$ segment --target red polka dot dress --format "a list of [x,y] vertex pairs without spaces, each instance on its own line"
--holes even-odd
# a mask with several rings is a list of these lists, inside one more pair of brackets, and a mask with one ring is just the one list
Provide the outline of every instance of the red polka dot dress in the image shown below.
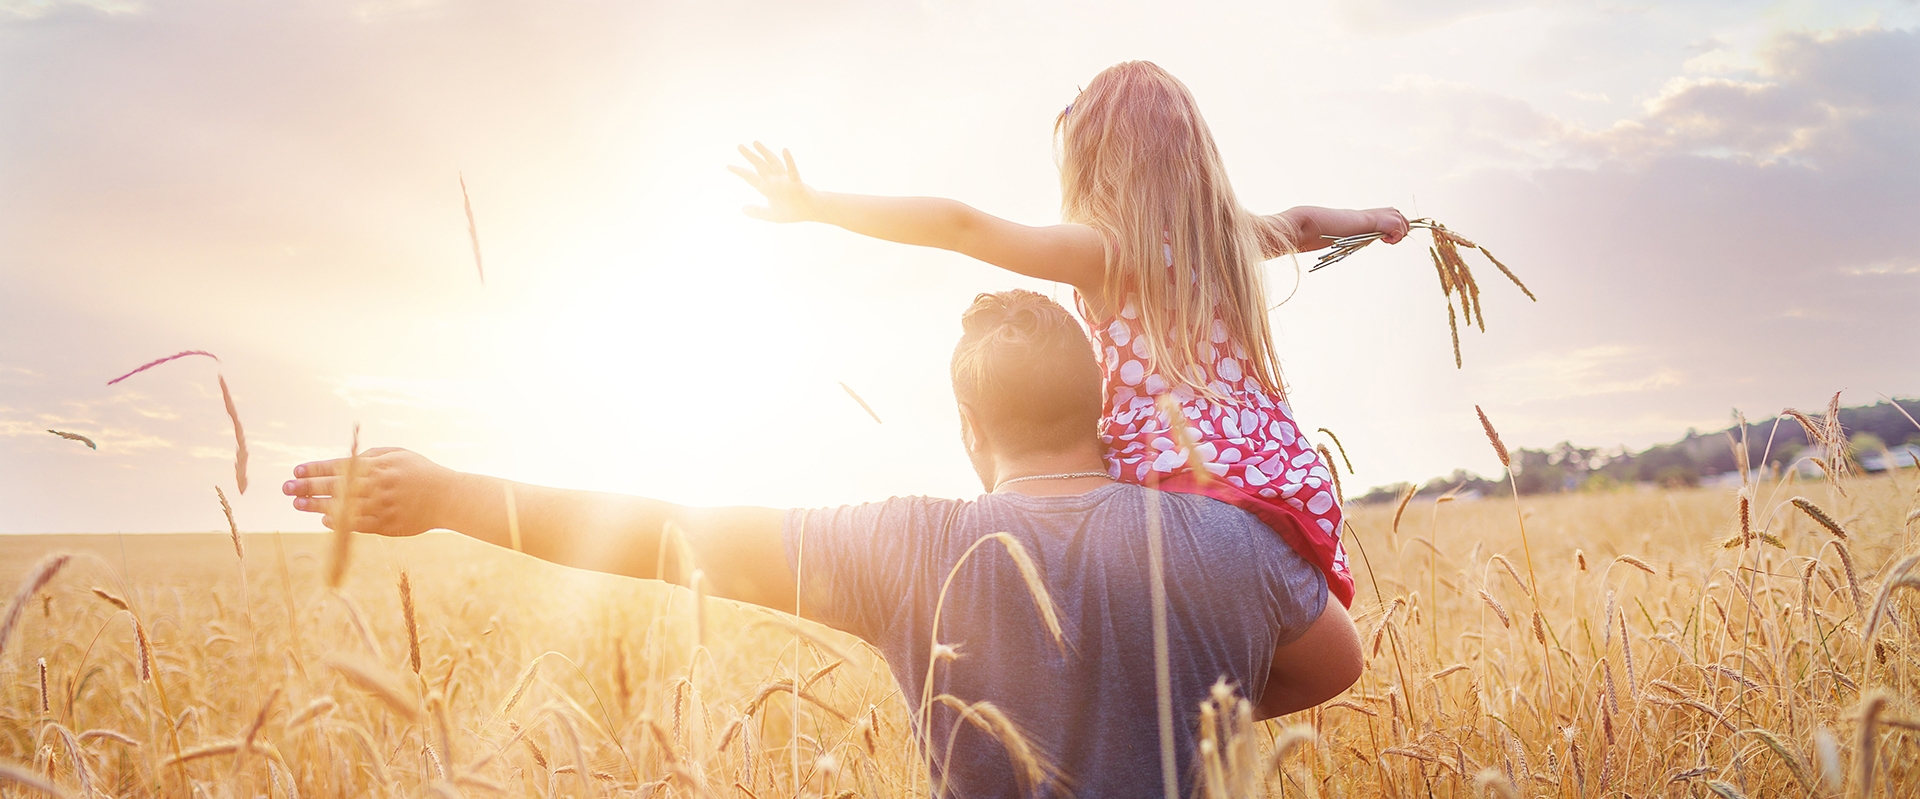
[[[1229,340],[1226,324],[1216,319],[1210,343],[1201,352],[1208,357],[1207,384],[1222,400],[1208,398],[1184,387],[1173,387],[1153,366],[1133,295],[1114,317],[1099,319],[1086,313],[1105,378],[1106,406],[1101,430],[1110,475],[1123,482],[1209,496],[1245,509],[1271,527],[1303,557],[1325,573],[1330,592],[1350,607],[1354,585],[1339,534],[1342,516],[1329,468],[1301,432],[1289,406],[1250,374],[1245,348]],[[1197,457],[1183,446],[1155,398],[1169,393],[1199,437]]]

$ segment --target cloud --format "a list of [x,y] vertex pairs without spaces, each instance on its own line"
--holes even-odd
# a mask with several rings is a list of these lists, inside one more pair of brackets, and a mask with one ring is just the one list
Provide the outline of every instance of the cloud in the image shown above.
[[353,408],[381,405],[429,409],[447,408],[451,404],[441,397],[449,393],[446,387],[437,381],[403,379],[366,376],[354,376],[344,379],[332,392]]
[[1867,28],[1818,34],[1801,32],[1781,35],[1760,52],[1759,66],[1753,75],[1741,77],[1676,77],[1646,105],[1646,116],[1588,136],[1590,143],[1606,155],[1639,163],[1675,153],[1756,161],[1759,165],[1790,161],[1839,171],[1892,165],[1910,169],[1920,151],[1920,83],[1911,77],[1920,73],[1920,31]]
[[1472,17],[1515,9],[1536,4],[1530,0],[1465,0],[1458,2],[1438,3],[1407,0],[1344,0],[1335,5],[1336,15],[1350,33],[1364,35],[1400,34],[1442,27]]
[[109,15],[138,14],[145,6],[138,0],[0,0],[0,24],[10,19],[33,20],[54,15],[72,9],[80,9]]
[[1920,243],[1909,232],[1920,211],[1920,80],[1920,32],[1867,28],[1777,35],[1756,50],[1745,71],[1675,75],[1627,116],[1582,126],[1525,100],[1471,84],[1405,77],[1378,94],[1380,123],[1409,133],[1408,163],[1441,163],[1437,181],[1418,190],[1443,199],[1428,211],[1497,251],[1541,297],[1538,308],[1501,307],[1512,298],[1491,290],[1489,335],[1472,341],[1484,371],[1469,375],[1475,397],[1495,397],[1574,435],[1661,435],[1647,424],[1714,424],[1732,406],[1767,408],[1810,401],[1834,390],[1912,392],[1920,373],[1886,342],[1909,340],[1913,309],[1920,306]]
[[1790,33],[1777,36],[1758,52],[1757,67],[1744,73],[1675,76],[1642,104],[1641,114],[1598,128],[1584,128],[1547,112],[1527,101],[1471,85],[1419,76],[1404,76],[1378,94],[1375,111],[1405,125],[1421,151],[1478,157],[1478,166],[1591,167],[1614,161],[1643,169],[1662,159],[1689,155],[1760,165],[1797,165],[1837,174],[1893,168],[1910,173],[1920,161],[1920,83],[1910,76],[1920,74],[1920,31],[1866,28],[1824,33]]
[[1567,351],[1545,352],[1520,360],[1506,362],[1490,370],[1492,391],[1510,403],[1561,400],[1577,397],[1640,393],[1680,384],[1684,375],[1679,370],[1657,363],[1655,354],[1646,350],[1614,345],[1602,345]]

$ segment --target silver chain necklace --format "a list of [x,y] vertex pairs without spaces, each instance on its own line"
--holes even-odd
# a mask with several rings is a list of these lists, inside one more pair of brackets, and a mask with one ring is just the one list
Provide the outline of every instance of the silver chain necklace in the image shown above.
[[1028,481],[1098,477],[1111,479],[1110,473],[1098,471],[1084,471],[1080,472],[1024,476],[1005,480],[996,485],[994,490],[1016,483]]

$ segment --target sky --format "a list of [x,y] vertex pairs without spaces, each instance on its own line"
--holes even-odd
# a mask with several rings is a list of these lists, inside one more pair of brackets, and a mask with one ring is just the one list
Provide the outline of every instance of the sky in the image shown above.
[[[0,0],[0,533],[214,530],[225,526],[212,488],[228,492],[243,530],[320,530],[277,492],[296,462],[346,455],[357,423],[361,446],[406,446],[451,467],[537,483],[631,493],[691,504],[830,505],[914,494],[972,496],[981,490],[963,455],[946,369],[960,314],[975,293],[1025,286],[1070,302],[1071,292],[951,255],[868,240],[823,225],[769,225],[741,214],[753,192],[724,170],[741,141],[791,148],[810,182],[824,190],[946,196],[1030,225],[1059,221],[1051,120],[1097,71],[1121,60],[1151,59],[1182,79],[1200,101],[1243,204],[1263,214],[1298,205],[1396,208],[1439,220],[1494,250],[1540,298],[1531,304],[1474,253],[1488,330],[1462,333],[1464,368],[1455,370],[1437,281],[1421,245],[1373,246],[1319,273],[1284,258],[1267,265],[1276,340],[1301,425],[1336,432],[1355,466],[1348,491],[1461,469],[1500,474],[1472,409],[1484,406],[1511,447],[1641,447],[1782,409],[1919,394],[1920,238],[1920,4],[1881,2],[1270,2],[1219,4],[974,2],[301,2]],[[232,438],[215,375],[226,378],[251,444],[250,491],[235,494]],[[220,355],[172,362],[109,387],[106,381],[150,359],[192,348]],[[485,263],[483,283],[468,238],[460,181],[466,181]],[[843,392],[842,382],[866,399],[880,425]],[[90,435],[98,451],[44,431]]]

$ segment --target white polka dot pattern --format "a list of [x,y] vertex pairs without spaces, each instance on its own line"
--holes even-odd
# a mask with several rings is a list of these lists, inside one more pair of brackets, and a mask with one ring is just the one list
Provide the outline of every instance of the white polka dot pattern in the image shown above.
[[[1245,350],[1236,342],[1231,348],[1213,347],[1215,358],[1201,381],[1226,399],[1211,400],[1183,387],[1170,392],[1201,437],[1196,459],[1190,458],[1188,449],[1177,445],[1169,421],[1156,407],[1156,397],[1169,392],[1167,380],[1155,370],[1136,309],[1136,297],[1129,297],[1118,317],[1092,324],[1096,355],[1106,376],[1106,410],[1101,431],[1110,471],[1116,479],[1141,485],[1189,472],[1196,460],[1204,471],[1296,521],[1312,552],[1299,553],[1328,572],[1329,582],[1352,586],[1347,557],[1338,535],[1342,512],[1334,492],[1329,468],[1298,430],[1290,408],[1245,370]],[[1227,343],[1226,324],[1216,320],[1211,331],[1212,345]]]

